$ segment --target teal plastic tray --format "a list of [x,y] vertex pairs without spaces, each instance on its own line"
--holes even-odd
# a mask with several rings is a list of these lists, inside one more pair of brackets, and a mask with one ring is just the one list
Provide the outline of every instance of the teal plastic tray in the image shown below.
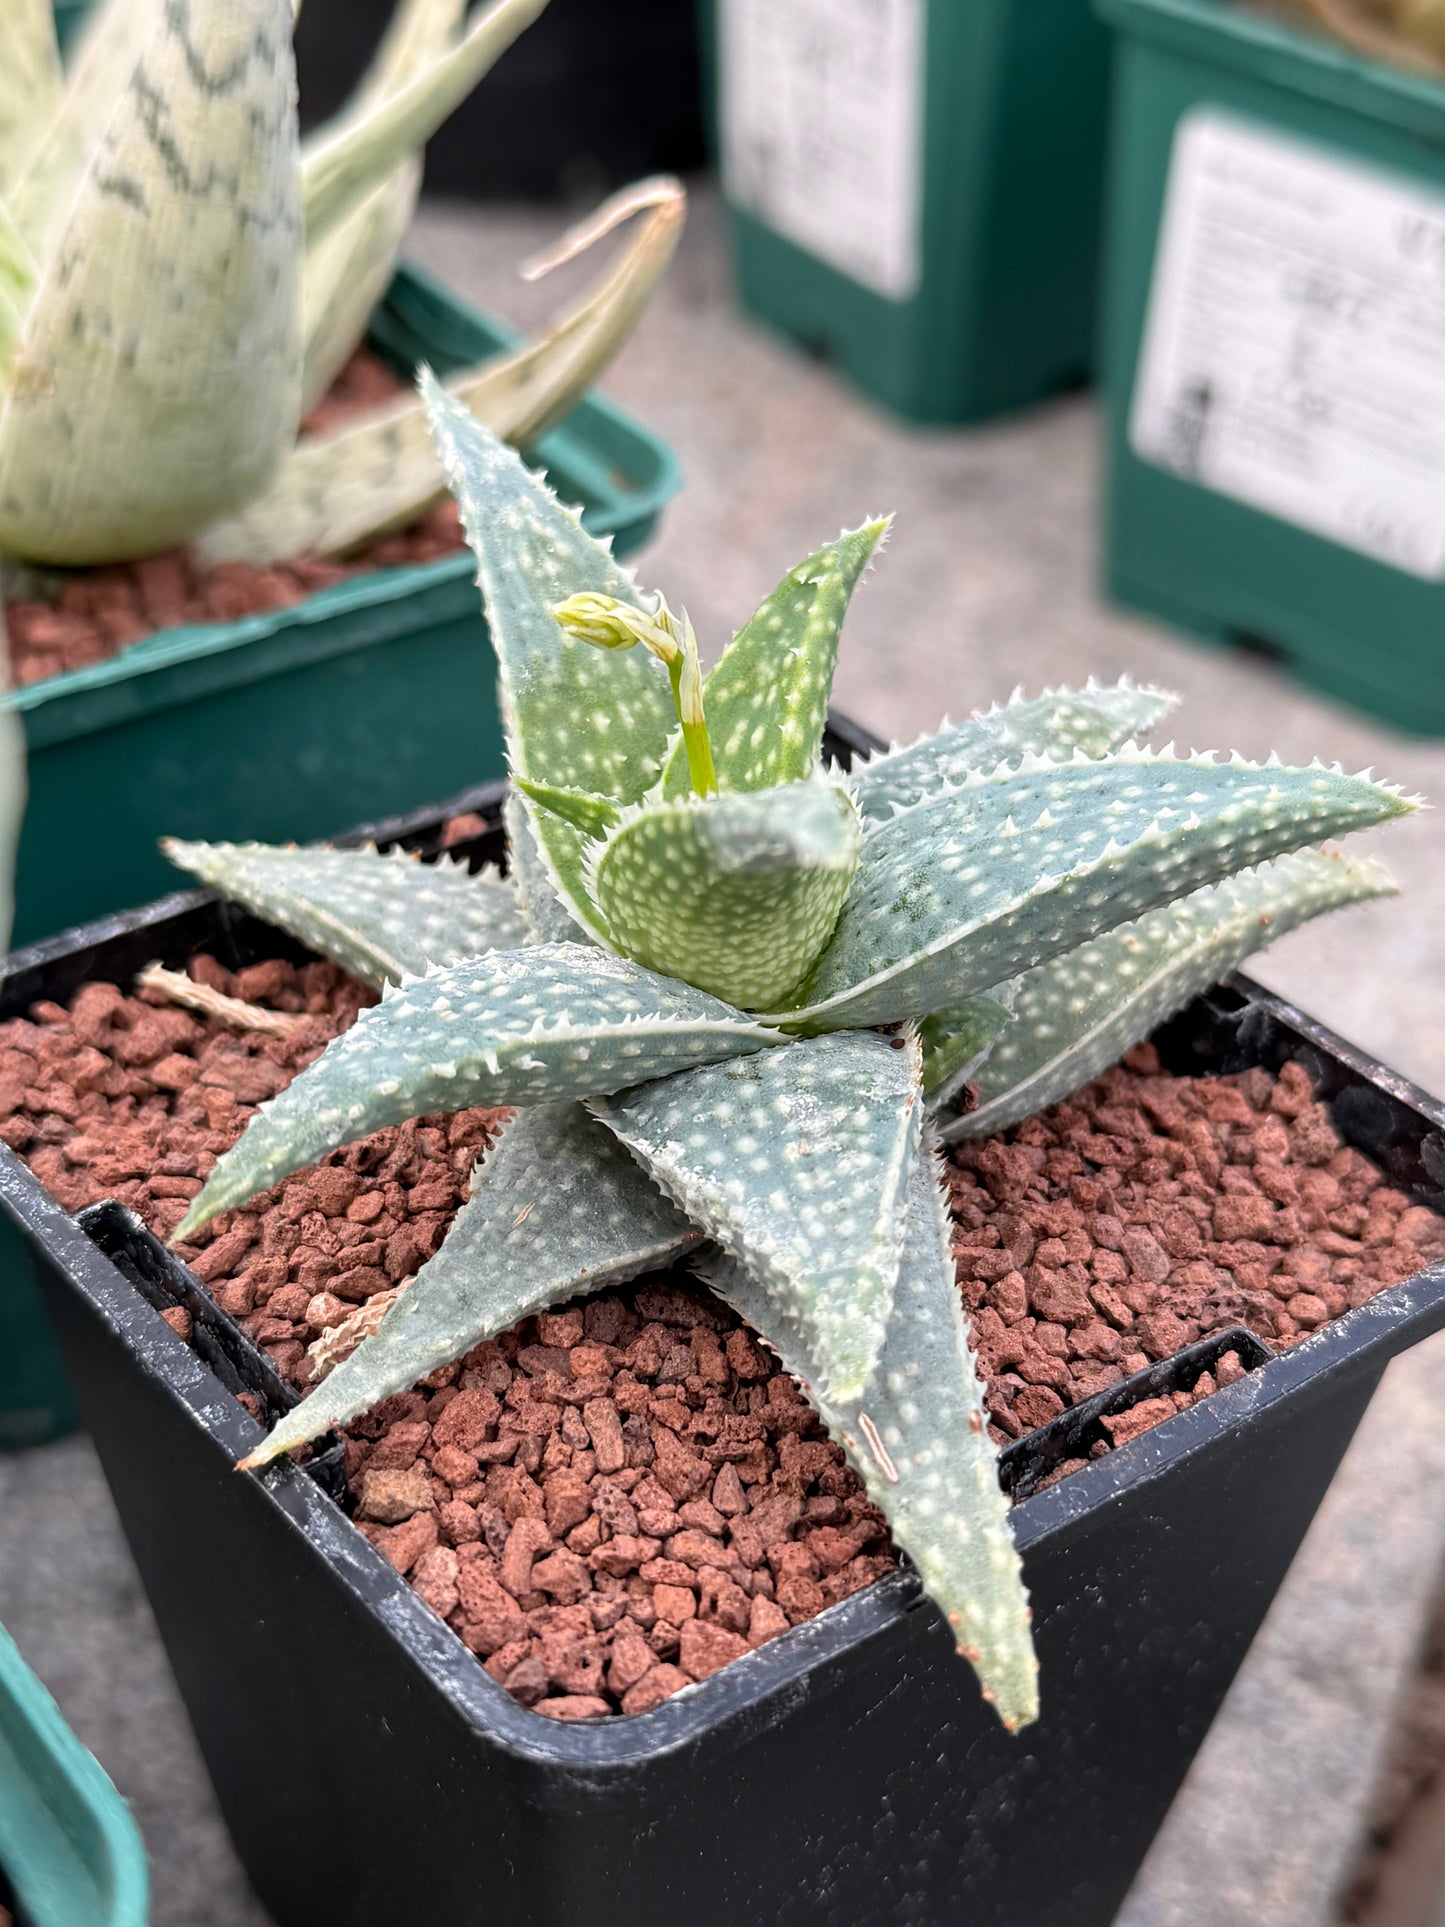
[[[1109,36],[1083,0],[922,0],[925,9],[919,281],[915,293],[896,300],[874,291],[734,205],[729,212],[738,289],[747,310],[836,367],[867,394],[906,417],[931,423],[981,419],[1086,381],[1092,370],[1108,109]],[[733,0],[702,0],[712,136],[726,120],[714,96],[724,80],[718,53],[719,10]]]
[[1106,584],[1113,597],[1206,642],[1264,647],[1303,681],[1409,731],[1445,735],[1445,583],[1422,579],[1141,460],[1129,444],[1129,423],[1175,135],[1183,118],[1200,109],[1218,109],[1266,133],[1289,135],[1333,155],[1439,191],[1445,190],[1445,84],[1373,64],[1326,39],[1222,0],[1098,0],[1099,12],[1119,30],[1106,277],[1106,385],[1109,415]]
[[132,1816],[105,1773],[67,1727],[52,1698],[24,1662],[13,1640],[0,1628],[0,1865],[27,1927],[147,1927],[148,1877],[144,1849]]

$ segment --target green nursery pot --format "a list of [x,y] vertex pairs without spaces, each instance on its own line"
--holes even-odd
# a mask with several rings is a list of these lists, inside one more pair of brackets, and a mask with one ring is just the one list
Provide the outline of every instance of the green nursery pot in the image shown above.
[[105,1773],[66,1726],[53,1700],[24,1662],[13,1640],[0,1628],[0,1894],[5,1905],[17,1904],[25,1927],[147,1927],[148,1879],[145,1854],[134,1820]]
[[[16,690],[9,699],[23,716],[29,755],[30,795],[18,860],[14,943],[21,945],[116,909],[141,904],[175,886],[178,877],[156,849],[159,837],[276,841],[321,839],[357,822],[393,815],[504,772],[495,665],[468,551],[433,562],[354,577],[287,609],[225,623],[155,633],[108,661]],[[627,554],[647,538],[680,477],[670,450],[599,399],[587,399],[534,450],[562,497],[583,506],[589,530],[614,535],[616,553]],[[423,359],[444,373],[503,347],[509,337],[416,268],[402,268],[372,326],[371,345],[408,374]]]
[[1109,77],[1108,36],[1085,0],[782,0],[703,0],[706,52],[740,294],[748,310],[835,365],[862,390],[904,416],[929,422],[972,421],[1085,381],[1092,367]]
[[1445,84],[1363,60],[1335,43],[1224,0],[1097,0],[1118,38],[1106,280],[1106,370],[1108,398],[1107,587],[1117,599],[1205,641],[1262,647],[1310,684],[1411,731],[1445,732]]

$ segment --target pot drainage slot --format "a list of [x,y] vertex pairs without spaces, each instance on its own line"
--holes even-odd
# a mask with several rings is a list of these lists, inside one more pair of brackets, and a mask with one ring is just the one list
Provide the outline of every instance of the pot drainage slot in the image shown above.
[[[260,1399],[267,1428],[300,1402],[300,1395],[283,1379],[273,1363],[229,1315],[221,1311],[198,1278],[136,1216],[118,1202],[108,1200],[81,1210],[75,1221],[88,1238],[158,1312],[181,1308],[191,1316],[191,1346],[229,1393],[249,1393]],[[304,1467],[331,1498],[341,1504],[346,1496],[344,1442],[335,1433],[320,1441]]]
[[1113,1444],[1102,1422],[1152,1398],[1192,1391],[1200,1378],[1214,1369],[1225,1355],[1234,1351],[1247,1373],[1268,1362],[1272,1355],[1259,1337],[1240,1324],[1204,1337],[1168,1359],[1148,1367],[1068,1409],[1052,1421],[1007,1447],[999,1457],[1000,1486],[1016,1503],[1029,1498],[1056,1467],[1069,1459],[1086,1458],[1097,1443]]

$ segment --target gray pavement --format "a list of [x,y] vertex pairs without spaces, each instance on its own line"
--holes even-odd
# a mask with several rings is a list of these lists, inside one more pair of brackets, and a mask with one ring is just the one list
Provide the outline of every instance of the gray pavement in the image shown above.
[[[821,539],[881,508],[898,511],[896,534],[849,622],[839,681],[840,701],[881,732],[908,735],[1027,685],[1127,672],[1182,691],[1182,741],[1374,767],[1413,788],[1445,798],[1445,745],[1410,741],[1311,696],[1260,663],[1196,649],[1104,607],[1094,589],[1098,415],[1085,397],[969,433],[904,430],[731,309],[716,206],[697,204],[680,262],[607,387],[681,454],[688,485],[639,573],[690,609],[706,648],[717,648],[789,566]],[[1445,1340],[1393,1367],[1121,1921],[1131,1927],[1325,1927],[1384,1729],[1445,1545],[1433,1475],[1445,1470]],[[226,1842],[90,1447],[78,1440],[0,1462],[0,1616],[135,1807],[153,1857],[156,1927],[265,1927]],[[1445,827],[1427,812],[1380,839],[1408,895],[1291,937],[1258,973],[1400,1069],[1445,1093]],[[512,270],[559,225],[545,213],[426,208],[413,251],[465,293],[521,323],[545,313],[567,287],[523,287]]]

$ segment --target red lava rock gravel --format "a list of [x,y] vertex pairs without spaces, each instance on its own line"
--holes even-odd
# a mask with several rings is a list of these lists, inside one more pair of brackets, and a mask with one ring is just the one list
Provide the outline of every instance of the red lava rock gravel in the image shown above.
[[[792,1382],[729,1312],[698,1284],[654,1278],[529,1320],[348,1428],[347,1461],[358,1526],[520,1702],[561,1720],[640,1712],[895,1568],[886,1526]],[[995,1141],[957,1150],[949,1167],[961,1287],[975,1315],[996,1437],[1016,1438],[1087,1395],[1215,1328],[1242,1321],[1278,1346],[1425,1265],[1445,1244],[1445,1221],[1411,1203],[1338,1138],[1300,1070],[1192,1080],[1164,1076],[1147,1046],[1077,1097]],[[331,964],[260,963],[234,974],[199,956],[190,974],[228,993],[311,1019],[292,1039],[260,1038],[102,983],[0,1026],[0,1133],[70,1211],[113,1195],[166,1235],[252,1112],[373,999]],[[214,1295],[298,1386],[310,1379],[309,1344],[410,1275],[438,1245],[503,1114],[469,1110],[380,1132],[214,1223],[181,1251]],[[1183,1394],[1144,1403],[1109,1424],[1116,1445],[1192,1401]],[[1242,1369],[1232,1355],[1192,1395],[1204,1396]]]
[[[449,499],[403,532],[384,538],[342,564],[303,558],[265,568],[237,562],[204,567],[186,550],[172,551],[129,564],[87,570],[67,578],[56,602],[15,599],[6,609],[11,674],[21,686],[107,659],[154,632],[185,625],[224,622],[293,606],[319,590],[351,577],[390,567],[424,563],[461,549],[465,541],[456,505]],[[312,432],[330,430],[356,414],[408,392],[394,372],[374,354],[359,352],[305,426]]]

